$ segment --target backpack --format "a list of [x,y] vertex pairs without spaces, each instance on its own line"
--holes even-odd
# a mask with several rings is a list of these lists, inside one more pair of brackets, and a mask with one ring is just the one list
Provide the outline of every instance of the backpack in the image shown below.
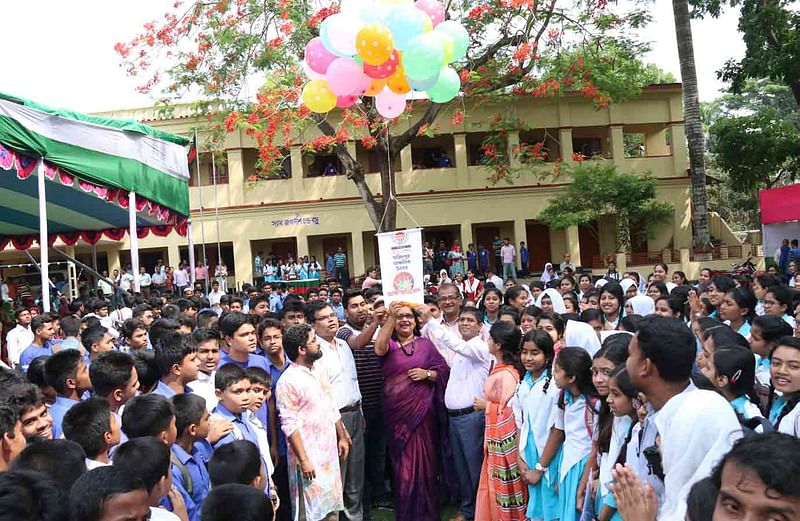
[[177,467],[180,472],[183,479],[185,489],[188,495],[192,497],[193,489],[193,485],[191,477],[187,467],[180,461],[176,454],[170,451],[170,459],[171,463]]
[[[762,434],[775,431],[774,426],[769,421],[769,420],[763,417],[758,416],[745,420],[740,419],[740,424],[742,427],[743,437],[748,438]],[[761,427],[761,431],[755,430]]]

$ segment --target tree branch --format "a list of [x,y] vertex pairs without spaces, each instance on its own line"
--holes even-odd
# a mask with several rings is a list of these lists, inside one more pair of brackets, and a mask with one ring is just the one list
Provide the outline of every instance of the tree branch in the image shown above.
[[397,153],[410,143],[413,138],[417,136],[420,128],[425,125],[431,125],[439,113],[442,105],[434,102],[431,102],[425,112],[417,121],[401,134],[390,141],[390,152],[392,156]]

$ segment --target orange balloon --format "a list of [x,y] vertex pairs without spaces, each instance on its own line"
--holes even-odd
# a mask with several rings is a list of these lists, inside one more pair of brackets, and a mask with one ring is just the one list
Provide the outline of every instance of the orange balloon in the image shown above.
[[384,90],[387,80],[383,79],[373,79],[372,82],[368,88],[365,93],[366,96],[375,96]]
[[385,25],[378,23],[370,23],[361,28],[357,33],[356,42],[356,49],[358,54],[366,64],[377,66],[384,63],[391,57],[394,46],[392,34],[390,30]]
[[386,79],[386,86],[393,92],[397,94],[404,94],[411,91],[411,86],[406,77],[404,67],[401,65],[390,77]]

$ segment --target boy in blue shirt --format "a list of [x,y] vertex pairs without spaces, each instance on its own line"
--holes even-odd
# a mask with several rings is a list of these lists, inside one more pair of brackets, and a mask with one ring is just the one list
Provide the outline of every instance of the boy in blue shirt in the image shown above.
[[31,322],[30,328],[34,335],[34,339],[31,345],[29,346],[21,353],[20,358],[19,366],[23,373],[27,372],[29,366],[32,360],[41,356],[47,356],[53,354],[51,347],[46,347],[48,342],[52,339],[55,333],[53,325],[54,319],[48,312],[35,317]]
[[187,508],[190,501],[194,506],[186,510],[194,510],[194,517],[189,516],[191,521],[199,521],[202,504],[210,490],[210,480],[206,465],[205,456],[210,457],[210,449],[206,440],[209,433],[209,416],[204,399],[197,395],[188,393],[173,395],[172,402],[175,410],[177,437],[176,441],[171,448],[171,470],[173,483],[187,500]]
[[120,443],[120,427],[108,404],[103,398],[95,397],[79,403],[72,407],[65,415],[63,421],[63,429],[64,437],[81,445],[85,453],[87,471],[98,467],[110,465],[110,449]]
[[197,346],[190,335],[182,335],[176,332],[171,332],[164,335],[155,346],[155,361],[160,373],[161,377],[156,387],[152,392],[169,398],[182,393],[191,392],[188,384],[197,379],[199,368],[199,361],[197,357]]
[[81,396],[87,391],[92,389],[88,368],[82,355],[79,351],[72,349],[67,349],[54,354],[45,361],[45,382],[56,390],[57,398],[49,410],[53,420],[52,430],[54,439],[60,438],[62,433],[62,424],[64,416],[69,409],[80,401]]
[[219,367],[229,364],[234,364],[243,369],[249,367],[260,367],[269,373],[269,369],[266,359],[262,356],[254,354],[258,345],[256,333],[256,329],[244,313],[236,312],[225,314],[217,324],[227,349],[224,348],[220,358]]
[[215,392],[219,401],[213,412],[212,417],[227,420],[233,423],[233,430],[214,443],[215,449],[238,439],[246,439],[259,446],[258,438],[255,429],[243,414],[248,408],[251,402],[250,381],[244,369],[235,364],[228,364],[220,367],[215,374]]

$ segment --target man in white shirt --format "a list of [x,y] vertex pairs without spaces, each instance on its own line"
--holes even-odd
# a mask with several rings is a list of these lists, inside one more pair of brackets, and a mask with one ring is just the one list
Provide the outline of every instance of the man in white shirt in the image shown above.
[[506,237],[501,248],[501,257],[503,265],[503,278],[506,280],[512,280],[516,281],[516,251],[515,246],[511,244],[510,239]]
[[9,359],[15,367],[19,364],[21,354],[27,347],[31,345],[34,339],[34,334],[30,329],[30,324],[32,319],[30,311],[26,308],[21,307],[14,311],[17,324],[13,329],[9,331],[6,338],[7,344],[7,350]]
[[97,282],[97,286],[98,290],[102,291],[104,297],[108,298],[112,297],[114,293],[114,289],[112,285],[108,281],[108,272],[109,271],[105,270],[101,273],[104,278],[100,278]]
[[[651,411],[646,421],[639,447],[639,462],[629,462],[641,469],[654,469],[659,458],[663,472],[663,491],[659,498],[659,521],[683,521],[686,510],[686,499],[693,484],[709,476],[716,465],[742,434],[740,425],[732,408],[722,396],[715,392],[696,389],[689,381],[696,352],[694,337],[688,327],[679,319],[651,316],[642,319],[637,333],[631,341],[626,365],[633,387],[646,394]],[[642,478],[652,482],[654,478],[646,473]],[[660,437],[660,444],[657,448],[656,436]]]
[[493,270],[490,268],[486,270],[486,281],[487,283],[491,282],[495,288],[500,290],[501,292],[505,291],[503,280],[495,274]]
[[188,287],[190,280],[189,274],[184,265],[182,263],[178,269],[174,271],[173,275],[173,279],[177,294],[179,295],[183,295],[184,290]]
[[152,281],[151,276],[146,272],[146,268],[143,266],[141,266],[139,276],[138,275],[140,290],[141,294],[145,297],[149,297],[150,292],[150,288]]
[[328,303],[317,301],[309,304],[306,308],[306,320],[314,329],[323,356],[315,363],[314,370],[324,371],[332,386],[335,403],[340,413],[342,422],[350,436],[352,444],[349,452],[341,466],[344,506],[342,518],[351,521],[363,521],[364,468],[365,464],[364,426],[365,421],[361,408],[361,396],[354,358],[350,348],[345,341],[336,337],[339,325],[338,317]]
[[209,303],[212,306],[218,305],[223,295],[226,293],[220,290],[220,284],[218,280],[214,280],[212,283],[212,288],[208,295]]
[[453,353],[450,375],[445,392],[445,405],[447,409],[450,441],[456,474],[458,478],[461,498],[460,515],[463,520],[474,520],[476,496],[483,458],[483,442],[485,423],[483,408],[483,388],[489,373],[493,358],[489,351],[488,344],[480,335],[483,324],[483,313],[476,308],[465,308],[459,312],[458,333],[452,331],[444,324],[434,319],[428,306],[421,305],[416,308],[423,324],[422,335],[431,340],[440,351],[444,349]]
[[134,281],[134,277],[131,272],[132,268],[129,265],[122,274],[119,281],[120,288],[124,291],[133,291]]

